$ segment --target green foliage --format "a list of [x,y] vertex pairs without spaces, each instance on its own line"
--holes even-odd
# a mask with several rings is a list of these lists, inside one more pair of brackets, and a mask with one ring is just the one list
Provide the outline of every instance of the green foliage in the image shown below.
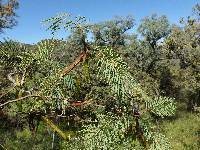
[[138,144],[140,143],[136,143],[139,145],[134,145],[133,139],[127,139],[126,136],[126,131],[130,125],[131,127],[130,120],[127,118],[121,118],[114,116],[111,114],[103,115],[99,114],[96,119],[100,120],[94,124],[88,125],[89,126],[84,126],[82,130],[77,134],[81,135],[77,138],[72,138],[70,142],[66,145],[65,149],[92,149],[90,150],[99,149],[131,149],[134,147],[140,149],[143,147]]
[[[104,48],[99,50],[100,54],[99,52],[96,62],[97,60],[97,69],[98,73],[97,74],[102,80],[106,80],[107,83],[111,86],[111,90],[118,96],[123,102],[126,95],[125,95],[126,93],[129,97],[130,91],[127,90],[131,90],[131,86],[134,86],[135,82],[131,75],[127,70],[128,70],[128,66],[127,65],[118,54],[111,49],[111,48],[106,47]],[[126,82],[129,81],[129,83]]]
[[104,45],[115,47],[116,47],[120,46],[125,45],[125,40],[127,35],[126,32],[131,29],[134,25],[134,20],[133,16],[129,16],[125,17],[115,17],[113,20],[104,22],[97,24],[93,25],[92,28],[92,32],[94,36],[94,40],[95,44],[103,46]]
[[17,0],[5,0],[7,1],[1,0],[0,3],[0,33],[4,32],[3,31],[3,29],[7,28],[11,28],[16,25],[17,22],[15,18],[16,16],[16,12],[14,11],[18,8],[19,4]]
[[141,88],[142,87],[137,84],[135,80],[128,70],[129,70],[127,65],[116,52],[109,48],[105,48],[100,50],[99,56],[97,64],[98,68],[98,75],[102,77],[100,78],[107,81],[106,82],[111,86],[111,91],[113,91],[122,103],[122,102],[126,103],[126,106],[132,104],[134,103],[132,102],[141,102],[139,103],[146,102],[147,104],[147,108],[151,110],[151,112],[156,114],[157,115],[162,117],[167,116],[172,116],[174,113],[176,108],[174,104],[172,99],[165,97],[157,97],[154,99],[150,98]]
[[[158,126],[160,122],[168,122],[164,118],[172,119],[170,117],[175,115],[177,100],[184,101],[191,103],[192,108],[198,113],[199,98],[199,47],[199,20],[196,18],[188,18],[183,24],[183,28],[176,26],[171,27],[165,15],[160,17],[154,15],[144,18],[138,30],[145,39],[138,39],[137,35],[129,35],[125,32],[133,27],[134,23],[133,17],[119,18],[103,23],[91,25],[87,24],[85,17],[74,17],[68,14],[61,14],[43,21],[49,25],[48,29],[54,34],[59,30],[69,30],[72,34],[68,37],[67,41],[51,39],[43,40],[32,46],[12,41],[6,41],[1,43],[0,56],[1,82],[1,91],[0,100],[3,116],[17,119],[16,123],[23,131],[14,130],[14,140],[9,140],[10,135],[3,140],[5,146],[10,148],[9,143],[13,144],[13,147],[19,148],[21,143],[31,144],[32,134],[37,134],[35,126],[40,127],[36,123],[45,117],[52,120],[50,126],[52,130],[59,129],[63,137],[67,136],[68,141],[53,137],[58,134],[48,132],[44,129],[39,130],[40,137],[37,137],[33,143],[39,140],[47,140],[47,143],[43,145],[36,145],[35,149],[50,147],[50,140],[52,147],[56,142],[57,149],[139,149],[162,150],[170,150],[171,137],[165,135],[160,127]],[[64,67],[70,70],[64,76],[60,76]],[[94,37],[94,41],[87,42],[88,33]],[[190,142],[186,147],[195,148],[198,146],[197,141],[192,147]],[[27,129],[27,123],[32,133]],[[50,135],[53,134],[52,142]],[[195,9],[198,11],[198,4]],[[194,129],[196,134],[198,129]],[[21,149],[26,149],[25,145]],[[160,39],[164,41],[159,43]],[[134,106],[139,105],[137,109]]]
[[158,133],[157,132],[154,136],[153,142],[150,146],[149,150],[170,150],[171,148],[169,147],[171,147],[169,143],[166,141],[166,137],[162,134]]
[[43,23],[48,24],[50,24],[48,28],[46,29],[51,31],[53,35],[59,30],[63,27],[66,30],[74,31],[77,30],[80,32],[85,32],[87,28],[87,26],[86,26],[83,28],[84,27],[80,25],[83,24],[83,26],[86,22],[86,18],[82,16],[77,16],[73,18],[72,17],[71,15],[66,13],[63,13],[61,14],[56,15],[58,16],[52,17],[43,21]]
[[10,40],[3,42],[1,42],[0,52],[1,62],[2,65],[6,65],[14,67],[17,67],[23,69],[27,66],[24,65],[29,65],[29,60],[31,56],[28,52],[28,50],[25,45],[21,44],[21,43]]
[[161,40],[159,39],[163,38],[168,35],[170,31],[169,24],[168,20],[166,16],[161,16],[159,17],[155,14],[152,15],[152,16],[144,18],[142,21],[142,22],[138,29],[139,33],[144,37],[146,41],[148,41],[150,45],[151,45],[154,49],[156,45],[158,40]]
[[[42,149],[50,149],[51,147],[51,137],[47,130],[43,129],[45,128],[43,127],[38,131],[37,135],[33,135],[29,129],[27,128],[26,128],[21,131],[13,130],[13,132],[9,132],[2,129],[4,128],[1,129],[1,138],[0,138],[3,143],[1,144],[3,145],[5,149],[18,150],[18,149],[25,150],[29,149],[33,150]],[[5,134],[2,134],[3,133]]]
[[[199,134],[200,129],[199,124],[200,123],[199,116],[200,115],[196,114],[189,113],[184,110],[186,107],[186,105],[185,104],[181,104],[181,109],[176,116],[176,118],[172,120],[167,120],[169,121],[162,122],[161,126],[165,133],[165,134],[168,138],[171,145],[174,150],[184,149],[191,150],[198,150],[200,145],[199,144],[199,138],[200,132]],[[180,109],[180,105],[179,108]]]
[[173,116],[176,109],[176,105],[174,103],[174,99],[168,97],[164,97],[158,96],[160,97],[157,97],[154,99],[150,101],[147,101],[147,108],[150,109],[151,112],[158,116],[163,117],[169,116]]

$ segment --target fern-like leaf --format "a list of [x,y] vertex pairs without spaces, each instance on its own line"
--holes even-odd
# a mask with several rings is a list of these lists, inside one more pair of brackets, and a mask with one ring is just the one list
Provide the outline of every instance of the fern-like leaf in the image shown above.
[[159,96],[152,100],[146,101],[146,105],[147,107],[150,111],[151,112],[156,115],[161,117],[172,116],[174,115],[176,108],[176,106],[174,102],[174,99],[172,98]]

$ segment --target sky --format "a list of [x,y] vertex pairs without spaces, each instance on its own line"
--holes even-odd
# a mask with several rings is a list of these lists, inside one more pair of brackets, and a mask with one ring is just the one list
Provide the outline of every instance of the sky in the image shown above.
[[[121,16],[134,15],[136,22],[136,26],[133,28],[136,29],[139,24],[141,19],[152,14],[156,13],[159,15],[166,15],[171,23],[178,23],[180,18],[188,16],[192,14],[192,8],[195,4],[200,3],[200,0],[19,0],[19,8],[17,11],[18,18],[17,16],[18,25],[11,29],[5,30],[4,34],[0,34],[0,40],[3,40],[3,38],[7,38],[15,40],[20,42],[27,43],[31,44],[36,43],[43,39],[50,38],[53,36],[49,33],[51,32],[46,31],[46,27],[40,22],[43,20],[52,17],[59,13],[65,12],[73,14],[75,16],[79,15],[84,16],[92,23],[96,23],[101,22],[112,19],[115,16]],[[66,38],[68,34],[64,32],[60,32],[57,36],[57,38]]]

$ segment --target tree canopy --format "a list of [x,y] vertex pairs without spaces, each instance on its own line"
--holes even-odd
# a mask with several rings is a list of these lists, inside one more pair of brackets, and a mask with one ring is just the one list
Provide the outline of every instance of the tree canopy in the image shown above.
[[16,20],[16,9],[18,8],[19,4],[17,0],[0,0],[0,33],[3,32],[3,29],[10,28],[11,28],[16,25],[17,21]]

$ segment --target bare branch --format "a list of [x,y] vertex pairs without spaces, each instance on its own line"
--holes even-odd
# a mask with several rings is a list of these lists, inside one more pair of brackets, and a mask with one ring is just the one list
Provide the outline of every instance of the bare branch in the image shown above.
[[11,87],[10,89],[7,89],[9,90],[4,93],[1,93],[0,98],[1,98],[6,95],[10,92],[16,87],[14,86],[15,87]]
[[2,104],[0,104],[0,108],[8,104],[12,103],[23,100],[30,97],[39,97],[43,99],[44,100],[48,99],[47,98],[43,96],[37,95],[26,95],[28,96],[20,97],[20,98],[8,101]]
[[74,62],[65,68],[64,69],[61,74],[61,78],[62,77],[66,75],[73,69],[81,62],[85,60],[87,56],[87,52],[83,51],[79,56],[79,57],[76,58]]

